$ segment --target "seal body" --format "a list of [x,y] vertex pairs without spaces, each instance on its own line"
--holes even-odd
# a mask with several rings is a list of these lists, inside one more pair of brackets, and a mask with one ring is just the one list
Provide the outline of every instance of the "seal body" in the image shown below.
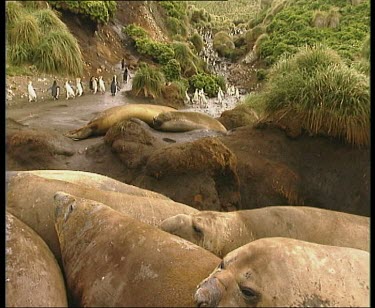
[[369,251],[370,247],[369,242],[370,237],[369,218],[362,216],[305,206],[270,206],[263,208],[224,213],[212,211],[204,211],[189,215],[180,214],[166,219],[160,226],[163,230],[179,236],[203,247],[221,257],[241,246],[258,239],[268,237],[288,237],[321,244],[355,248]]
[[10,213],[6,211],[6,307],[67,307],[67,297],[63,277],[59,266],[54,256],[42,239],[29,227]]
[[151,126],[153,122],[153,118],[162,112],[177,110],[170,107],[157,105],[145,104],[129,104],[122,106],[117,106],[107,109],[102,112],[92,120],[85,126],[76,130],[70,131],[65,134],[64,135],[74,140],[78,140],[87,138],[92,135],[102,135],[106,133],[109,128],[117,123],[127,119],[133,118],[137,118],[145,122]]
[[[152,193],[148,196],[130,195],[136,193],[136,188],[129,190],[129,194],[105,190],[95,189],[92,184],[84,185],[77,183],[71,183],[72,179],[66,181],[47,178],[44,177],[26,173],[21,173],[10,178],[7,184],[7,210],[22,221],[35,230],[38,234],[46,243],[61,264],[61,257],[59,244],[54,226],[54,210],[52,201],[54,195],[57,190],[61,190],[80,197],[104,203],[121,213],[126,214],[145,223],[157,226],[165,219],[180,213],[188,214],[197,212],[197,210],[184,204],[169,200],[165,200]],[[144,189],[138,192],[144,194]]]
[[181,132],[189,131],[199,129],[206,129],[219,131],[223,132],[227,132],[226,128],[218,121],[210,116],[206,114],[197,112],[177,111],[170,111],[161,113],[154,118],[153,124],[154,128],[162,131]]
[[370,303],[369,294],[369,253],[365,251],[351,248],[323,245],[287,238],[278,238],[264,238],[245,245],[231,252],[224,257],[222,263],[205,279],[200,283],[195,294],[195,300],[198,307],[320,307],[368,307]]
[[193,297],[197,284],[220,263],[220,259],[200,247],[122,214],[101,203],[83,199],[58,191],[55,196],[55,225],[60,243],[67,283],[79,305],[85,307],[114,307],[139,306],[184,307],[193,306]]

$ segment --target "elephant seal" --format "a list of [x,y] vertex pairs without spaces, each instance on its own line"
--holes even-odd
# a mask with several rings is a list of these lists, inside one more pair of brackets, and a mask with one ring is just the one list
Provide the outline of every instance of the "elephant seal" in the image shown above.
[[64,281],[60,268],[54,256],[42,239],[29,227],[17,218],[7,211],[6,214],[6,259],[6,307],[67,307],[68,305]]
[[157,226],[166,218],[182,213],[189,214],[197,212],[197,210],[184,204],[172,201],[149,197],[136,196],[123,193],[96,189],[82,185],[71,183],[64,181],[44,178],[30,174],[23,173],[11,179],[7,186],[7,210],[37,232],[51,249],[51,250],[61,265],[61,257],[59,243],[54,227],[54,214],[53,199],[55,192],[59,190],[84,198],[93,200],[104,203],[111,207],[118,212],[126,214],[145,223]]
[[163,112],[153,118],[153,127],[158,130],[174,132],[183,132],[200,129],[206,129],[218,131],[226,133],[227,131],[225,127],[217,120],[206,114],[198,112],[180,111],[166,111],[168,112]]
[[81,128],[67,132],[63,135],[74,140],[79,140],[87,138],[93,135],[104,135],[110,127],[117,123],[127,119],[133,118],[137,118],[145,122],[151,126],[153,122],[153,118],[162,112],[172,111],[176,109],[170,107],[157,105],[147,104],[130,104],[122,106],[116,106],[105,110],[95,117],[86,125]]
[[227,307],[231,306],[238,307],[369,307],[370,302],[369,293],[369,283],[370,273],[369,268],[370,254],[365,251],[351,248],[323,245],[287,238],[278,237],[259,239],[235,250],[226,255],[220,265],[204,280],[199,285],[194,297],[197,307]]
[[224,213],[212,211],[203,211],[189,215],[181,214],[168,218],[161,223],[161,229],[190,241],[222,257],[231,251],[254,240],[266,237],[287,237],[322,244],[355,248],[369,251],[370,247],[369,243],[370,233],[369,225],[370,221],[368,217],[305,206],[270,206],[263,208]]
[[55,203],[55,227],[59,238],[67,284],[79,306],[84,307],[131,307],[142,306],[160,307],[194,306],[193,297],[197,284],[205,277],[220,263],[220,259],[202,248],[159,229],[120,213],[101,203],[76,197],[62,192],[57,192],[54,197]]
[[162,199],[167,200],[171,200],[171,199],[161,194],[124,183],[103,175],[98,174],[89,172],[68,170],[34,170],[30,171],[6,171],[6,182],[9,183],[11,179],[15,176],[25,174],[30,174],[48,179],[59,180],[75,184],[82,185],[96,189],[108,191],[112,191],[129,194],[130,195],[154,198]]

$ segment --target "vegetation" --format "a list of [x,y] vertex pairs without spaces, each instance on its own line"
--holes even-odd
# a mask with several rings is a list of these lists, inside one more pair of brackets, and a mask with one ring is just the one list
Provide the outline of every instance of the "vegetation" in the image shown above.
[[230,58],[235,48],[235,46],[230,36],[226,32],[222,31],[221,31],[217,33],[216,33],[213,40],[213,48],[217,51],[220,56],[222,56]]
[[203,73],[199,73],[189,78],[189,83],[190,87],[192,90],[197,89],[203,89],[206,94],[210,97],[212,97],[216,96],[219,90],[220,85],[224,91],[225,81],[220,77]]
[[193,45],[195,49],[198,54],[203,50],[204,44],[202,37],[196,32],[190,37],[190,40]]
[[77,41],[54,11],[50,9],[39,9],[38,5],[35,10],[31,4],[24,6],[12,1],[7,3],[6,9],[7,23],[7,55],[8,67],[11,67],[13,71],[18,71],[13,66],[24,66],[32,63],[38,70],[49,73],[63,73],[74,75],[81,74],[83,69],[83,65],[81,53]]
[[116,9],[116,1],[62,1],[48,0],[52,7],[59,9],[66,10],[76,14],[80,14],[85,16],[89,18],[96,23],[107,23],[114,13]]
[[290,119],[298,123],[299,127],[313,135],[321,134],[342,139],[353,145],[368,145],[370,140],[370,105],[369,80],[367,76],[346,65],[334,50],[321,46],[301,48],[295,55],[289,57],[285,56],[276,64],[272,68],[268,76],[268,81],[263,92],[256,95],[248,96],[247,103],[258,111],[263,110],[264,120],[270,120],[277,123],[283,121],[287,124]]
[[284,53],[291,55],[295,53],[299,47],[307,45],[311,46],[318,43],[323,43],[329,47],[337,51],[344,60],[348,63],[354,60],[360,52],[364,38],[369,34],[370,14],[369,0],[366,0],[355,6],[351,5],[348,1],[340,0],[319,1],[297,0],[293,1],[289,0],[287,5],[273,17],[266,29],[270,39],[265,42],[260,49],[261,57],[269,64],[275,63]]
[[165,82],[163,73],[156,69],[150,66],[143,62],[139,67],[133,79],[132,89],[135,91],[137,95],[142,92],[145,97],[150,97],[155,98],[160,96],[163,86]]
[[161,1],[157,3],[164,9],[166,16],[166,25],[168,29],[172,35],[180,35],[186,37],[188,30],[188,24],[186,14],[186,3],[179,1]]
[[180,64],[177,60],[173,59],[172,59],[168,61],[168,63],[164,66],[163,66],[162,70],[167,81],[179,80],[181,77],[181,68]]

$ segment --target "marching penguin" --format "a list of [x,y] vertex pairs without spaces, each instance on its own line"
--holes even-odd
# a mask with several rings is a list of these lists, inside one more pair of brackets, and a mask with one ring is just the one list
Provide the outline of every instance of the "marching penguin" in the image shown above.
[[198,90],[196,87],[192,101],[192,103],[197,104],[198,104],[199,100],[199,97]]
[[191,103],[191,99],[187,92],[187,89],[185,92],[185,104],[190,104]]
[[75,95],[73,90],[68,81],[65,82],[66,96],[66,100],[68,100],[70,98],[75,98]]
[[97,77],[96,79],[96,77],[93,77],[92,82],[93,94],[97,94],[96,93],[98,89]]
[[30,80],[28,83],[28,96],[29,102],[35,101],[36,103],[37,99],[36,93],[32,85],[32,81]]
[[123,82],[127,84],[129,80],[129,72],[128,67],[126,67],[123,74]]
[[51,93],[54,100],[58,100],[60,92],[60,87],[57,85],[57,81],[55,80],[54,79],[53,84],[50,89],[51,89]]
[[114,75],[111,83],[111,92],[112,96],[115,96],[118,91],[118,88],[117,77],[118,76]]
[[99,76],[99,92],[100,90],[101,94],[104,94],[105,90],[105,86],[104,84],[103,77],[101,76]]
[[75,95],[77,96],[81,96],[83,93],[83,88],[81,80],[81,78],[76,78],[76,91]]

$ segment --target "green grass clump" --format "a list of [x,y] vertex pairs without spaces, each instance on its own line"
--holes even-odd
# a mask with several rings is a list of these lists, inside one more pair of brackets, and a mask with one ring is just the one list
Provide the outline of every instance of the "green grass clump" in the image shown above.
[[181,77],[181,67],[179,63],[176,59],[171,59],[173,60],[168,61],[168,63],[162,67],[162,70],[167,81],[179,80]]
[[216,96],[219,90],[219,87],[222,86],[222,90],[224,90],[222,82],[223,80],[216,76],[203,73],[199,73],[189,78],[189,85],[191,90],[193,91],[196,89],[203,89],[206,94],[210,97],[212,97]]
[[213,47],[218,53],[221,56],[230,58],[235,48],[233,41],[227,32],[221,31],[217,33],[216,33],[213,40]]
[[337,58],[337,54],[322,47],[318,46],[314,48],[304,48],[300,50],[293,56],[281,60],[270,72],[268,81],[263,91],[258,95],[248,100],[248,104],[263,108],[264,121],[270,120],[276,123],[282,122],[287,126],[289,122],[298,123],[299,127],[313,135],[325,135],[345,140],[347,143],[359,146],[368,145],[370,141],[370,108],[369,77],[348,66]]
[[55,30],[49,32],[43,39],[35,50],[35,64],[38,69],[50,73],[58,72],[61,73],[65,73],[69,75],[81,75],[83,70],[82,61],[82,56],[76,40],[70,33],[64,30]]
[[37,20],[33,15],[28,14],[24,14],[21,19],[10,28],[10,32],[8,37],[10,44],[15,45],[21,45],[28,46],[31,48],[35,47],[39,43],[42,33]]
[[33,55],[32,51],[23,44],[14,44],[7,46],[7,57],[12,65],[20,65],[27,62],[31,62]]
[[55,8],[69,11],[75,14],[80,14],[85,16],[89,18],[96,23],[107,23],[116,10],[116,1],[55,1],[49,0],[50,5]]
[[190,37],[190,40],[194,46],[195,49],[198,54],[203,50],[204,44],[202,37],[196,32]]
[[6,17],[7,27],[12,24],[16,24],[20,20],[23,15],[24,11],[23,6],[17,1],[6,1]]
[[195,55],[187,44],[182,42],[173,42],[171,46],[172,46],[174,52],[175,58],[179,63],[181,67],[181,71],[184,76],[188,76],[189,77],[195,74],[199,71],[199,67],[200,59]]
[[274,17],[267,27],[267,32],[270,36],[270,40],[264,43],[260,51],[261,57],[266,63],[270,65],[274,63],[285,53],[290,55],[296,53],[299,47],[307,45],[313,46],[318,43],[322,43],[337,51],[343,59],[347,62],[353,61],[360,50],[363,39],[367,36],[370,30],[370,0],[365,0],[356,6],[352,6],[348,1],[340,0],[315,1],[301,0],[295,0],[290,2],[279,12]]
[[61,21],[59,17],[60,13],[50,10],[52,9],[41,9],[43,10],[38,10],[34,11],[33,15],[35,16],[38,21],[39,26],[42,31],[42,32],[46,33],[54,29],[59,29],[68,31],[68,29],[66,25]]
[[155,69],[144,63],[142,63],[136,73],[134,77],[132,87],[138,96],[141,90],[146,98],[150,96],[153,98],[159,97],[164,84],[165,83],[164,76],[159,70]]

